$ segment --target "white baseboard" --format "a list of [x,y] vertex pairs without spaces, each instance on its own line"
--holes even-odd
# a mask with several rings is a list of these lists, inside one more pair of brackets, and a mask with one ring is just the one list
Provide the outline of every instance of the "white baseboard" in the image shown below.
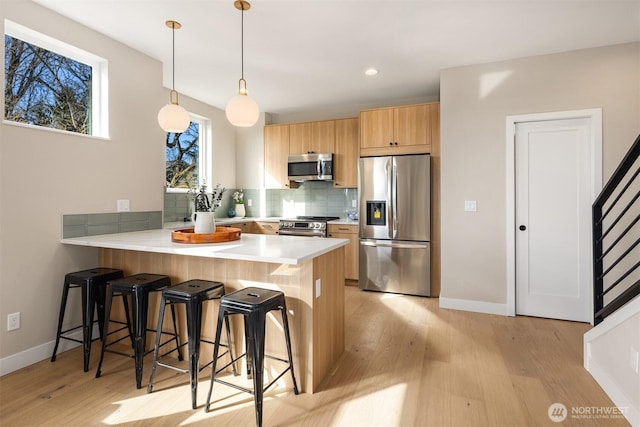
[[440,308],[476,312],[488,314],[494,314],[508,316],[509,314],[507,304],[486,302],[473,300],[468,300],[449,298],[439,296],[439,304]]
[[[46,359],[47,360],[51,358],[55,343],[55,339],[48,342],[1,359],[0,360],[0,377]],[[58,357],[62,353],[73,348],[80,346],[81,344],[72,341],[61,339],[58,348],[57,353]],[[78,330],[67,335],[73,338],[82,341],[82,331]],[[93,333],[93,337],[99,337],[99,331],[96,324]]]
[[[624,408],[623,414],[632,426],[640,427],[640,404],[637,400],[639,395],[635,394],[635,401],[629,398],[629,391],[625,391],[625,387],[621,386],[612,373],[612,366],[606,366],[610,363],[602,363],[592,355],[592,345],[598,338],[607,334],[616,333],[616,328],[624,324],[640,314],[640,295],[623,306],[605,319],[599,324],[584,334],[584,357],[583,361],[584,367],[592,376],[613,402],[619,408]],[[622,351],[626,351],[628,347],[628,343],[623,343],[618,347],[612,348],[611,352]],[[632,342],[632,336],[628,339]],[[631,373],[628,375],[635,375]]]
[[612,380],[606,369],[604,369],[593,359],[588,362],[588,371],[617,407],[621,409],[624,416],[631,425],[636,427],[640,425],[640,410],[636,407],[634,402],[628,398],[626,393],[618,386],[616,382]]

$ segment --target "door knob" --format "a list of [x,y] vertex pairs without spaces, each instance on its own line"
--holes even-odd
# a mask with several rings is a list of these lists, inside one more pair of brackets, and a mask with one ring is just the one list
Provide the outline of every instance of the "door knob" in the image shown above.
[[524,225],[520,225],[519,228],[519,230],[524,231],[526,230],[526,226]]

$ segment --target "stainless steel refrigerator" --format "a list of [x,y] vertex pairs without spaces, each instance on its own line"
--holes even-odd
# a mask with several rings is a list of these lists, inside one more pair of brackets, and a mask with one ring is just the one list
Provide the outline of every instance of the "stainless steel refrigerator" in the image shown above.
[[430,295],[430,158],[428,154],[361,158],[359,162],[359,242],[359,288],[366,290],[426,296]]

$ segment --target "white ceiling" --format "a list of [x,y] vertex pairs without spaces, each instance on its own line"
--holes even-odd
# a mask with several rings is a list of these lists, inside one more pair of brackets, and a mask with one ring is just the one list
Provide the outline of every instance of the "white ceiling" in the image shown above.
[[[359,105],[382,105],[393,99],[439,99],[439,71],[444,68],[628,42],[640,40],[640,1],[526,0],[485,1],[427,0],[251,0],[251,9],[244,14],[245,44],[244,74],[250,93],[264,112],[283,114]],[[165,20],[174,19],[184,26],[176,32],[176,88],[179,92],[220,108],[235,94],[240,73],[240,32],[241,12],[233,6],[233,0],[33,0],[164,63],[164,85],[171,88],[171,30],[165,26]],[[369,67],[379,68],[380,72],[376,77],[365,77],[364,70]]]

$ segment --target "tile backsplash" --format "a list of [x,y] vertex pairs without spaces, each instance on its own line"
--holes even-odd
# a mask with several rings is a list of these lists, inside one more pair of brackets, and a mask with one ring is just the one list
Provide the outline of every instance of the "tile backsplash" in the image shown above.
[[266,216],[287,217],[292,217],[305,215],[316,216],[333,216],[346,217],[348,211],[356,211],[358,207],[352,207],[353,203],[357,203],[357,189],[340,189],[334,188],[332,182],[309,181],[302,183],[297,189],[273,190],[266,190]]
[[[264,215],[268,217],[293,217],[303,215],[333,216],[346,217],[347,212],[356,211],[358,207],[353,207],[358,198],[357,189],[336,189],[331,182],[310,181],[301,184],[297,189],[269,189],[265,190],[255,189],[244,189],[246,217],[261,217],[261,204],[264,199]],[[165,193],[164,204],[164,222],[170,222],[181,221],[185,218],[190,218],[193,208],[193,200],[187,193]],[[236,189],[228,189],[224,194],[221,207],[216,210],[216,217],[222,218],[228,217],[227,211],[233,206],[232,196]],[[253,206],[247,206],[250,198]],[[265,193],[263,198],[261,192]]]
[[138,231],[162,228],[162,211],[150,211],[148,212],[129,212],[111,213],[79,214],[63,215],[62,232],[63,238],[67,238],[88,236],[106,234],[112,234],[125,232]]

